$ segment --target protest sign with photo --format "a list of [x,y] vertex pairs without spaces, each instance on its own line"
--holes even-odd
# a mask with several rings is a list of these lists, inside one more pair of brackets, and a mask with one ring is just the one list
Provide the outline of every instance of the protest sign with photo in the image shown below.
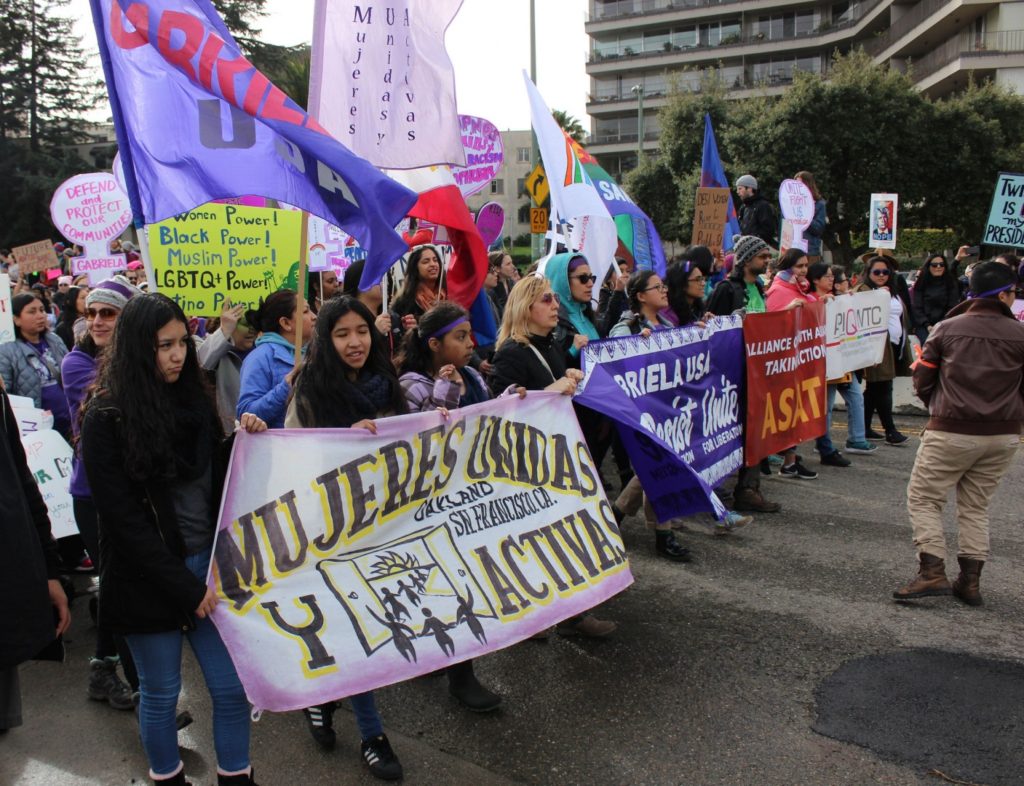
[[[23,427],[22,440],[29,468],[38,485],[49,514],[53,538],[59,538],[78,534],[70,491],[73,451],[65,439],[51,428],[37,431],[24,431],[24,420],[18,418]],[[42,410],[34,410],[42,416]]]
[[260,299],[281,288],[297,289],[302,211],[207,203],[188,212],[149,226],[148,237],[157,290],[173,298],[188,315],[210,317],[219,315],[226,298],[247,308],[256,308]]
[[694,206],[694,221],[690,244],[707,246],[715,255],[722,249],[724,227],[728,219],[730,192],[729,188],[697,187]]
[[6,343],[15,340],[12,307],[12,295],[9,275],[5,273],[0,273],[0,344]]
[[456,166],[451,167],[452,174],[463,196],[468,197],[484,189],[497,175],[501,168],[503,160],[503,144],[500,132],[492,123],[483,118],[464,115],[459,115],[462,144],[465,149],[466,167]]
[[869,367],[881,362],[888,335],[888,321],[890,306],[890,297],[886,289],[838,296],[826,304],[826,377],[830,380],[837,379],[850,372]]
[[896,249],[898,202],[898,195],[893,193],[877,193],[871,195],[869,214],[869,246],[873,248]]
[[14,247],[10,250],[19,267],[19,273],[23,275],[58,267],[60,263],[54,249],[54,244],[48,240],[42,240],[33,243]]
[[982,243],[987,245],[1024,247],[1024,174],[1000,173],[996,185]]
[[747,315],[743,325],[747,371],[746,465],[752,466],[768,455],[784,451],[806,440],[821,436],[826,430],[826,386],[825,313],[824,304],[819,302],[791,310]]
[[253,706],[274,711],[295,710],[412,678],[508,646],[593,607],[628,586],[633,581],[614,517],[567,396],[532,392],[523,399],[512,396],[450,412],[448,419],[436,411],[377,420],[377,435],[365,430],[275,430],[236,438],[224,496],[209,583],[222,599],[213,616]]
[[655,331],[648,338],[638,335],[588,343],[583,352],[584,379],[574,400],[615,420],[636,472],[660,520],[702,511],[724,514],[724,507],[711,490],[742,464],[743,430],[741,403],[744,370],[742,320],[738,315],[711,319],[705,328],[689,327]]

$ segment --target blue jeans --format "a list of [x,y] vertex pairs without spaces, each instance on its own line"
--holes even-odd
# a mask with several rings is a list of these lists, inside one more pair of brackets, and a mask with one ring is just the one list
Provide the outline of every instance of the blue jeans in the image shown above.
[[[172,774],[180,764],[175,716],[181,685],[182,638],[187,637],[201,669],[212,700],[214,741],[218,766],[225,771],[236,772],[249,768],[250,705],[221,637],[210,619],[198,619],[196,629],[188,633],[178,630],[153,634],[129,634],[126,638],[138,671],[141,696],[138,713],[141,739],[153,774],[160,776]],[[193,574],[205,581],[211,550],[186,557],[186,565]]]
[[383,734],[383,729],[381,719],[375,705],[374,693],[371,691],[364,693],[350,696],[349,699],[362,740],[368,740]]
[[837,451],[831,440],[830,435],[832,420],[832,412],[837,390],[842,396],[847,406],[848,428],[848,443],[862,443],[866,440],[865,429],[863,391],[858,381],[854,378],[850,383],[838,385],[831,384],[827,386],[827,399],[826,403],[827,417],[827,427],[824,435],[816,439],[816,446],[821,456],[829,455]]

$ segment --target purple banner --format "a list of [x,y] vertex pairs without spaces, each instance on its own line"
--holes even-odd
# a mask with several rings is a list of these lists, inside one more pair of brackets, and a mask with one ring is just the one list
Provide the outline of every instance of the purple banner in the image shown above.
[[630,458],[659,520],[706,511],[721,517],[726,510],[713,490],[725,477],[742,465],[744,353],[741,317],[733,316],[710,319],[705,328],[689,327],[657,331],[647,337],[639,335],[593,342],[584,349],[583,366],[586,376],[574,400],[615,420]]

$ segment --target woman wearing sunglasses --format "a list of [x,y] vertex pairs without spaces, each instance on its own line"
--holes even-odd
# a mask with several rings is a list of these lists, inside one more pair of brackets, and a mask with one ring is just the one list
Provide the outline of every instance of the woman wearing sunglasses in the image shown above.
[[[893,380],[896,375],[898,364],[907,365],[909,361],[908,318],[902,299],[897,293],[893,279],[895,271],[888,257],[876,256],[868,260],[863,281],[856,287],[855,292],[883,289],[890,294],[890,309],[888,326],[889,340],[885,345],[883,359],[879,364],[865,369],[864,374],[867,381],[864,396],[866,439],[873,441],[884,440],[887,444],[895,446],[904,444],[908,438],[897,430],[893,417],[892,405]],[[873,415],[877,411],[885,432],[884,436],[871,429]]]
[[934,254],[929,256],[921,268],[912,290],[912,317],[913,331],[923,345],[932,328],[946,317],[947,312],[960,302],[960,291],[958,283],[945,257],[940,254]]

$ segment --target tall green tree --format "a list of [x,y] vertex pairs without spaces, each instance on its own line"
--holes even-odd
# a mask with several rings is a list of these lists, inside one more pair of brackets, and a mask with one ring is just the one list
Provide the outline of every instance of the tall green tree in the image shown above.
[[552,115],[559,127],[572,139],[581,144],[586,140],[587,134],[579,119],[563,110],[553,110]]

